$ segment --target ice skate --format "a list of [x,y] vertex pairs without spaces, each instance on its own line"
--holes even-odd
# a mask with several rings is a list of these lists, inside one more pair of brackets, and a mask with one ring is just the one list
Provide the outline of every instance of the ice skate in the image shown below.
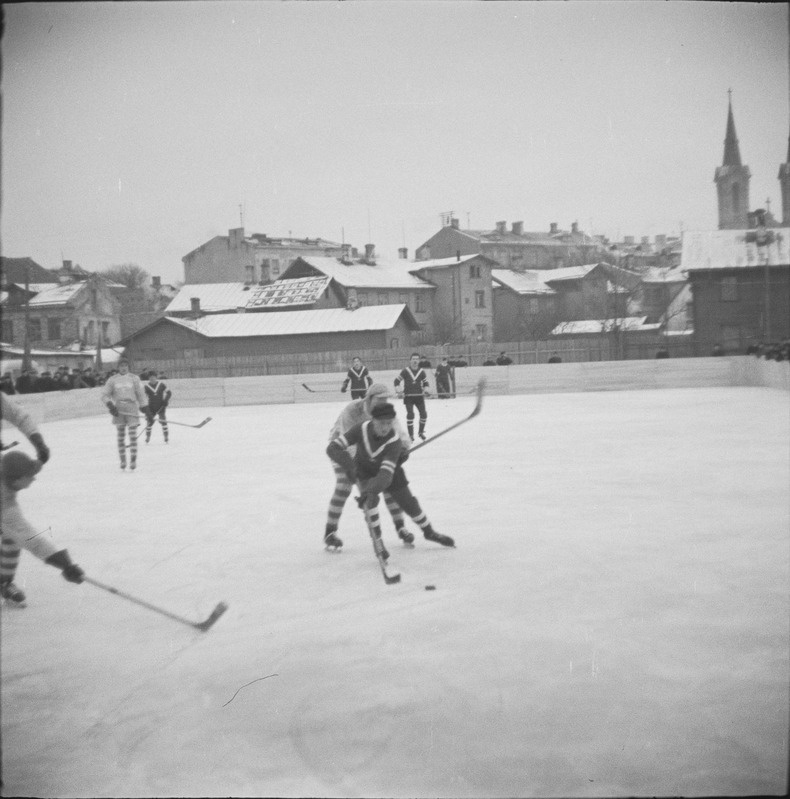
[[339,552],[343,545],[343,541],[333,532],[332,531],[325,533],[324,542],[327,551]]
[[415,538],[413,533],[407,531],[405,527],[399,527],[397,530],[397,535],[403,542],[407,547],[413,547]]
[[147,429],[145,432],[145,442],[146,444],[150,442],[151,435],[151,431]]
[[428,531],[424,531],[424,539],[437,543],[447,547],[454,547],[455,545],[454,540],[450,537],[445,535],[439,534],[432,530]]
[[23,591],[16,586],[12,581],[5,581],[0,584],[0,597],[5,600],[6,604],[11,607],[23,608],[26,607],[26,597]]
[[426,441],[426,436],[424,432],[420,432],[419,434],[419,438],[423,441]]

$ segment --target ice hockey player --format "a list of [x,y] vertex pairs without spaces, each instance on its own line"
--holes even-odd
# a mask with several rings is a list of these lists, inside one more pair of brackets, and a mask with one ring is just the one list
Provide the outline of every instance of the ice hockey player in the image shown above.
[[[345,471],[350,482],[359,482],[360,490],[359,505],[365,508],[377,552],[385,561],[389,556],[381,540],[381,530],[378,511],[379,494],[387,491],[395,501],[421,528],[425,539],[450,547],[454,546],[453,538],[435,532],[416,498],[411,494],[402,464],[404,445],[400,436],[394,428],[395,409],[389,402],[378,405],[371,410],[371,419],[354,426],[347,432],[334,437],[327,448],[327,455]],[[352,446],[357,447],[353,458],[349,451]]]
[[157,376],[155,372],[150,371],[144,387],[148,402],[148,408],[146,415],[145,442],[149,443],[153,426],[157,415],[161,425],[165,443],[169,442],[168,425],[166,417],[166,412],[172,393],[167,387]]
[[[427,413],[425,405],[425,396],[429,395],[428,388],[429,384],[426,371],[419,365],[420,357],[419,353],[412,353],[409,366],[405,367],[394,380],[394,385],[399,397],[403,397],[407,415],[407,428],[410,439],[414,441],[414,408],[418,408],[419,416],[419,426],[418,431],[420,439],[425,440],[425,428],[427,420]],[[403,390],[399,389],[403,382]]]
[[[386,402],[389,395],[386,385],[378,383],[370,386],[363,399],[354,400],[344,408],[330,432],[330,442],[339,435],[346,432],[356,425],[371,418],[372,409],[378,405]],[[353,481],[349,479],[344,469],[332,460],[336,481],[335,487],[327,512],[327,521],[324,536],[324,542],[327,548],[338,549],[342,546],[342,541],[337,535],[339,520],[352,489]],[[403,512],[387,491],[383,493],[385,502],[394,522],[398,536],[407,544],[413,544],[414,535],[406,530]],[[404,451],[408,450],[410,440],[395,419],[394,426],[404,444]],[[353,456],[354,452],[353,447],[349,452]]]
[[341,392],[345,393],[349,385],[351,386],[351,396],[353,400],[363,399],[367,390],[373,382],[366,366],[363,365],[359,357],[352,358],[352,367],[348,370],[347,375],[341,387]]
[[104,385],[101,396],[112,416],[112,420],[117,429],[117,443],[120,460],[121,469],[126,469],[126,428],[129,427],[130,469],[136,469],[137,447],[137,429],[139,425],[139,415],[141,410],[148,416],[147,398],[139,377],[129,371],[129,361],[122,357],[118,362],[118,373],[110,377]]
[[2,532],[2,562],[0,566],[0,595],[10,606],[25,607],[26,596],[22,590],[13,583],[21,549],[26,549],[46,563],[60,569],[65,579],[75,583],[83,583],[84,571],[72,562],[66,549],[58,549],[47,536],[36,530],[24,517],[17,502],[17,493],[31,485],[42,467],[41,461],[33,459],[23,452],[15,450],[4,454],[0,463],[0,513]]
[[11,399],[7,395],[0,393],[0,409],[2,419],[13,425],[26,436],[35,449],[39,461],[44,464],[49,460],[50,451],[43,438],[33,417],[18,403]]

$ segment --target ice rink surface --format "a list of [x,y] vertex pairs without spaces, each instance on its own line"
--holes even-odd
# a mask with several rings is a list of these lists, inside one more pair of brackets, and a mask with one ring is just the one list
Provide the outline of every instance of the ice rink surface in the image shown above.
[[[43,424],[53,458],[19,501],[36,527],[56,540],[90,576],[198,622],[221,600],[230,610],[204,634],[89,585],[70,585],[53,569],[23,552],[17,581],[28,593],[28,608],[2,610],[2,735],[4,795],[63,797],[313,796],[318,797],[541,797],[783,794],[788,784],[790,416],[786,392],[755,387],[487,397],[482,415],[413,455],[406,466],[411,485],[436,529],[457,539],[454,551],[418,539],[415,550],[403,549],[384,510],[384,535],[400,585],[384,585],[360,511],[350,500],[341,521],[342,554],[325,553],[321,540],[334,477],[324,452],[328,431],[344,403],[171,409],[171,419],[191,423],[214,417],[202,430],[173,426],[168,446],[156,427],[151,445],[142,444],[137,473],[120,472],[110,415]],[[430,435],[469,413],[473,398],[428,402]]]

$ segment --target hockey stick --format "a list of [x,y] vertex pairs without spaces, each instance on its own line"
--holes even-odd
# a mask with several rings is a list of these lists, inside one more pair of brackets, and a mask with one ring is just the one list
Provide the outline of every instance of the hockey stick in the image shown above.
[[303,383],[301,384],[309,393],[337,393],[339,390],[334,388],[330,389],[316,389],[310,388],[307,384]]
[[483,399],[486,382],[486,378],[480,378],[477,385],[477,395],[475,407],[469,415],[422,442],[410,448],[408,453],[410,454],[430,443],[454,429],[467,422],[479,414],[482,408]]
[[10,450],[11,449],[19,444],[19,442],[18,441],[14,441],[10,443],[10,444],[2,446],[2,451]]
[[[367,504],[360,505],[363,512],[368,529],[373,545],[374,553],[381,569],[385,583],[389,585],[399,583],[401,579],[401,574],[388,575],[386,571],[386,562],[382,555],[381,551],[382,543],[380,537],[376,536],[374,531],[374,527],[370,518],[369,511]],[[361,492],[361,487],[358,485]]]
[[211,627],[229,607],[223,602],[218,603],[207,619],[201,623],[196,623],[139,599],[89,577],[84,577],[84,581],[123,598],[189,626],[205,632]]
[[197,424],[190,424],[182,423],[168,419],[167,420],[168,424],[172,424],[180,426],[184,426],[192,428],[201,428],[211,421],[212,417],[209,416],[199,423]]

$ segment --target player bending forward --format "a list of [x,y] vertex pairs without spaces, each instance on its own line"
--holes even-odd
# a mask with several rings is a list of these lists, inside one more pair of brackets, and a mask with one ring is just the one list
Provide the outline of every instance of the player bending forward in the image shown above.
[[129,427],[130,469],[136,468],[139,415],[141,410],[147,415],[148,410],[147,399],[139,377],[129,372],[129,361],[123,358],[118,361],[118,373],[109,378],[105,384],[102,393],[102,400],[106,405],[112,416],[117,429],[117,443],[121,469],[126,469],[126,428]]
[[46,563],[62,570],[65,580],[76,583],[83,583],[84,571],[72,562],[66,549],[58,550],[46,535],[35,529],[24,517],[17,503],[17,493],[31,485],[42,466],[40,460],[34,460],[21,451],[12,451],[3,456],[0,465],[0,483],[3,562],[0,571],[0,595],[11,605],[24,608],[26,598],[24,592],[13,583],[21,549],[26,549]]
[[[341,413],[330,432],[330,441],[359,424],[370,419],[374,407],[387,402],[388,390],[384,384],[376,383],[369,387],[363,399],[357,399],[348,404]],[[335,488],[329,504],[324,539],[327,548],[339,549],[344,542],[336,535],[340,518],[347,500],[351,492],[353,483],[340,465],[332,461],[332,465],[336,478]],[[394,522],[398,536],[407,544],[412,544],[415,536],[406,530],[403,512],[388,491],[383,492],[386,505]],[[410,441],[395,419],[394,426],[404,444],[404,451],[407,451]],[[355,449],[351,448],[348,453],[353,457]]]
[[[389,555],[381,543],[381,530],[378,512],[379,495],[386,490],[395,501],[421,528],[425,539],[450,547],[454,546],[453,538],[435,532],[416,498],[411,493],[402,465],[402,456],[405,452],[403,441],[394,427],[396,413],[392,404],[384,403],[373,408],[371,412],[372,418],[353,427],[349,431],[334,438],[327,447],[327,455],[345,471],[350,482],[360,482],[360,506],[367,508],[367,516],[377,549],[385,560]],[[348,450],[356,445],[356,451],[353,457]]]

